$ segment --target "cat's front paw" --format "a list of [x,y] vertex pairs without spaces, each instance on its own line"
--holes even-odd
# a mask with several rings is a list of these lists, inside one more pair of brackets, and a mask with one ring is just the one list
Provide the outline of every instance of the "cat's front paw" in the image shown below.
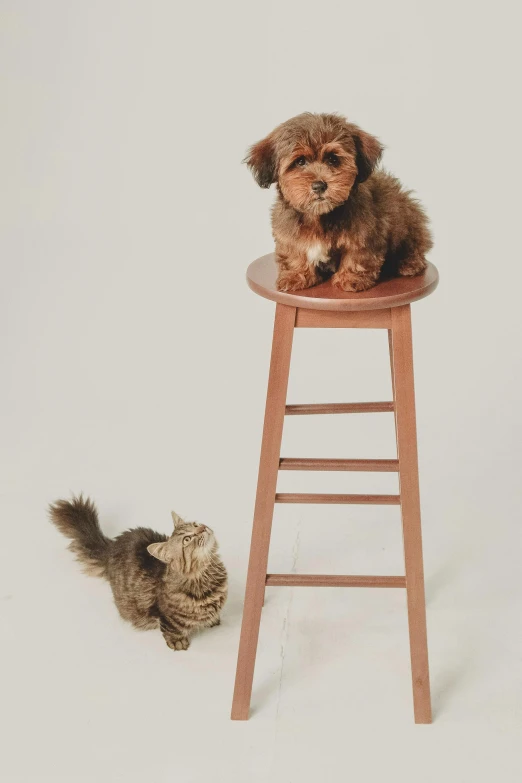
[[179,639],[166,639],[166,642],[169,648],[176,651],[185,650],[189,649],[190,642],[188,638],[184,637]]
[[221,624],[221,621],[219,617],[209,626],[210,628],[218,626]]

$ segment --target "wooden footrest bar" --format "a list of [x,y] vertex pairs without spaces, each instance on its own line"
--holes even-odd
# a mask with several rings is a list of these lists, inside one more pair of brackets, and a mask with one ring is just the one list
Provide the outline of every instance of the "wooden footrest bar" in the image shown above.
[[285,415],[335,414],[348,413],[363,413],[390,412],[394,411],[394,402],[365,402],[363,403],[302,404],[286,405],[285,410]]
[[312,471],[348,471],[371,472],[398,472],[399,468],[399,462],[395,459],[325,459],[303,458],[280,458],[279,470]]
[[299,586],[324,587],[406,587],[406,580],[404,576],[368,576],[364,575],[358,576],[328,575],[272,574],[266,574],[266,586]]
[[375,495],[353,494],[317,494],[295,493],[277,493],[275,496],[275,503],[315,504],[341,504],[378,505],[400,505],[400,495]]

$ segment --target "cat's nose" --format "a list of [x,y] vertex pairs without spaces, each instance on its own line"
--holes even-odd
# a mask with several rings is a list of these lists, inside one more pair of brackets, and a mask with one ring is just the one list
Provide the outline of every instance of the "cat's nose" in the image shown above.
[[199,534],[207,530],[207,527],[204,525],[199,525],[196,529],[196,533]]

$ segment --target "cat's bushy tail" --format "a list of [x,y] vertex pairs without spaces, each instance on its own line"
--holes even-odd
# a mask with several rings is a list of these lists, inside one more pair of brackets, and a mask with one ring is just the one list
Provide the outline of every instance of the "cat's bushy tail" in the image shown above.
[[69,547],[83,566],[86,573],[95,576],[106,576],[108,556],[111,540],[104,535],[99,526],[97,510],[93,501],[80,495],[74,496],[71,501],[61,499],[50,505],[49,512],[51,520],[64,535],[71,540]]

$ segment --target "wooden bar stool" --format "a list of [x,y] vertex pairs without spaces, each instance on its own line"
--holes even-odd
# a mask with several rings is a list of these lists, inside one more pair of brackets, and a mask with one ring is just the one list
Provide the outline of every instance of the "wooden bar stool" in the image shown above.
[[[410,278],[400,277],[383,281],[368,291],[360,293],[345,293],[333,287],[329,281],[296,293],[280,293],[275,286],[277,270],[273,253],[252,262],[247,273],[248,284],[254,292],[276,302],[275,320],[247,582],[231,719],[240,720],[248,719],[261,614],[266,586],[406,587],[407,599],[415,723],[431,723],[431,713],[420,511],[410,303],[429,295],[438,285],[438,272],[431,263],[422,276]],[[269,549],[274,503],[401,504],[405,576],[360,576],[267,574]],[[286,398],[294,328],[333,328],[378,328],[388,330],[393,396],[392,402],[286,405]],[[369,412],[394,411],[398,460],[326,459],[293,459],[279,457],[285,415]],[[390,471],[399,473],[400,495],[287,494],[276,493],[278,470],[303,470]]]

